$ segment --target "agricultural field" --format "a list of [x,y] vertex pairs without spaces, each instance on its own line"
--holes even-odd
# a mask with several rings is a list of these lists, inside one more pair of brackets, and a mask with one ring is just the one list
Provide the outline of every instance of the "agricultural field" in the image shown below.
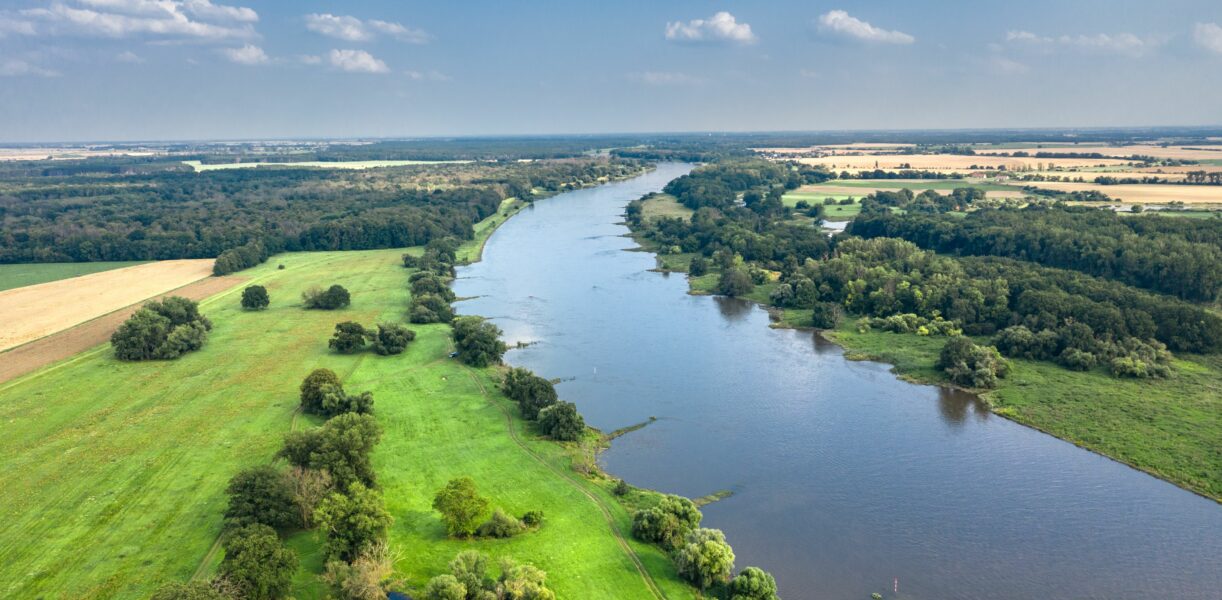
[[1076,169],[1125,165],[1130,161],[1112,158],[1092,159],[1075,158],[1071,159],[1057,159],[1022,157],[1008,157],[941,154],[861,154],[857,155],[837,155],[797,159],[801,164],[825,166],[835,171],[846,170],[853,171],[867,169],[919,169],[963,173],[980,170],[993,170],[1003,168],[1013,171],[1034,170],[1043,165],[1054,164],[1058,167]]
[[83,275],[142,264],[142,260],[125,262],[58,263],[6,264],[0,264],[0,291],[65,279]]
[[[1029,146],[1021,149],[1029,152],[1066,153],[1097,153],[1105,156],[1126,157],[1135,155],[1148,156],[1163,159],[1188,160],[1199,160],[1222,159],[1222,146],[1212,146],[1137,144],[1127,145],[1084,145],[1052,145],[1035,147]],[[973,149],[979,155],[1009,153],[1021,148],[1006,148],[978,146]],[[1051,159],[1059,161],[1063,159]]]
[[205,164],[197,160],[181,161],[198,172],[234,169],[244,169],[262,167],[308,168],[331,169],[361,170],[390,167],[424,165],[447,164],[465,164],[473,161],[459,161],[382,160],[346,161],[312,161],[290,162],[244,162]]
[[[298,383],[313,368],[328,367],[340,374],[349,390],[373,391],[377,416],[386,432],[374,458],[395,524],[391,533],[392,547],[403,549],[396,574],[415,585],[438,573],[458,550],[475,547],[495,556],[511,555],[548,571],[550,585],[564,597],[597,597],[596,589],[611,597],[649,597],[646,581],[635,565],[634,555],[670,599],[692,595],[660,550],[616,537],[629,531],[629,515],[602,487],[571,474],[566,449],[533,435],[496,389],[494,370],[471,370],[448,358],[451,347],[447,325],[413,326],[419,336],[402,356],[338,355],[328,351],[326,341],[336,321],[401,321],[407,305],[406,272],[400,265],[400,250],[284,254],[241,275],[268,288],[273,303],[267,311],[247,312],[238,308],[238,287],[201,302],[201,309],[215,324],[205,348],[171,362],[121,363],[103,345],[67,363],[0,385],[0,421],[6,425],[0,452],[0,578],[3,596],[144,598],[161,582],[209,575],[219,557],[214,545],[220,530],[226,481],[241,468],[272,460],[284,433],[313,422],[296,416]],[[482,493],[512,513],[542,509],[546,521],[540,530],[509,540],[477,542],[445,540],[439,519],[429,508],[430,497],[449,477],[474,476]],[[309,285],[339,283],[352,291],[353,306],[338,312],[302,310],[298,296]],[[298,598],[320,597],[323,590],[311,573],[298,576]],[[303,533],[291,540],[296,548],[317,552],[315,534]],[[474,257],[491,226],[463,251]],[[316,554],[306,554],[303,568],[319,568]]]
[[0,334],[0,350],[4,350],[35,340],[205,278],[211,276],[213,259],[189,259],[147,263],[7,290],[0,292],[0,317],[8,324]]
[[1174,201],[1179,201],[1189,205],[1222,205],[1222,186],[1197,185],[1149,184],[1131,184],[1103,185],[1091,183],[1063,182],[1032,182],[1032,185],[1042,188],[1067,192],[1092,190],[1102,192],[1115,199],[1129,203],[1154,204],[1164,204]]

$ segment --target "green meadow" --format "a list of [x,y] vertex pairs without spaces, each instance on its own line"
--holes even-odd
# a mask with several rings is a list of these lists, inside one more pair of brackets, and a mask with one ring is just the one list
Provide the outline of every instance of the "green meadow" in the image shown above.
[[145,263],[143,261],[124,262],[57,263],[7,264],[0,265],[0,291],[75,277],[82,275],[126,267]]
[[[540,438],[496,388],[496,369],[471,370],[452,359],[448,325],[412,325],[419,335],[403,355],[329,353],[326,342],[337,321],[403,321],[409,297],[399,250],[282,254],[240,275],[268,288],[272,302],[269,310],[248,313],[237,306],[241,286],[200,303],[215,326],[204,349],[170,362],[121,363],[103,346],[0,387],[0,597],[144,598],[162,582],[208,576],[221,558],[215,544],[221,529],[227,479],[242,468],[271,461],[289,429],[318,424],[296,414],[298,384],[314,367],[335,369],[349,390],[374,392],[376,415],[385,432],[373,458],[394,524],[389,535],[398,577],[414,588],[443,571],[456,552],[471,548],[532,563],[546,571],[550,585],[563,598],[685,598],[696,592],[678,579],[670,560],[660,550],[630,540],[630,514],[609,492],[610,482],[578,476],[569,466],[577,450]],[[449,540],[430,505],[433,494],[450,478],[470,475],[493,504],[519,516],[528,510],[542,510],[546,518],[541,528],[507,540]],[[319,599],[327,594],[314,575],[321,569],[320,540],[312,531],[290,535],[289,543],[303,554],[294,596]],[[340,311],[306,311],[300,305],[300,293],[309,286],[334,283],[350,289],[353,305]],[[472,259],[507,210],[479,225],[477,240],[464,245],[463,254]]]

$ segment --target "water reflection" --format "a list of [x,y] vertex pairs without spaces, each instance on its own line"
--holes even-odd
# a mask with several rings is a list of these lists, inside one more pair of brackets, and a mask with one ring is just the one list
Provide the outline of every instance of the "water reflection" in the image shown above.
[[714,296],[713,300],[719,310],[720,314],[728,321],[741,321],[756,306],[752,302],[738,298],[722,296]]
[[939,410],[945,422],[951,425],[962,425],[970,413],[981,421],[987,420],[991,414],[986,404],[977,396],[957,390],[945,388],[939,388],[938,395],[938,402]]

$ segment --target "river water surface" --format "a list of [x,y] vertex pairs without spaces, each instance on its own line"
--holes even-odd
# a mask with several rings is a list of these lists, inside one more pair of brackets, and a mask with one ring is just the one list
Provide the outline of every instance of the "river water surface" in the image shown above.
[[1095,454],[990,414],[969,395],[900,381],[883,364],[845,360],[841,349],[808,332],[769,329],[767,312],[751,304],[727,298],[688,295],[684,276],[653,273],[654,255],[635,251],[620,222],[625,204],[688,171],[690,165],[663,164],[657,171],[630,181],[565,194],[539,202],[508,221],[489,240],[481,262],[460,269],[455,289],[460,297],[479,296],[458,304],[460,312],[488,316],[505,331],[506,341],[533,343],[508,353],[507,362],[565,382],[557,386],[562,398],[576,403],[588,423],[607,432],[657,416],[658,421],[616,440],[602,458],[607,471],[639,486],[695,497],[727,489],[735,495],[704,508],[704,525],[725,530],[740,566],[758,565],[776,575],[783,598],[861,599],[876,591],[891,599],[1071,599],[1222,598],[1222,506]]

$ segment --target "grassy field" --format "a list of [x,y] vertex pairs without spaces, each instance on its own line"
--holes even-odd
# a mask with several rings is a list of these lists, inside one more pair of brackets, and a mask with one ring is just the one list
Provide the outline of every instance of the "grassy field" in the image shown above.
[[[674,599],[693,596],[661,551],[616,536],[629,530],[629,515],[598,482],[579,478],[570,472],[570,449],[536,437],[494,387],[494,370],[469,370],[447,357],[450,345],[447,326],[415,326],[418,338],[402,356],[336,355],[327,351],[326,340],[338,320],[401,320],[408,302],[407,273],[399,264],[400,250],[285,254],[242,274],[269,288],[273,305],[265,312],[244,312],[238,306],[239,288],[201,303],[216,326],[205,349],[168,363],[119,363],[104,346],[0,387],[0,558],[0,596],[145,598],[160,582],[209,574],[221,557],[212,551],[220,529],[226,481],[240,468],[269,461],[294,423],[298,382],[314,367],[334,368],[352,391],[372,391],[385,436],[373,458],[394,518],[391,545],[401,554],[396,573],[415,586],[441,571],[457,551],[471,547],[537,564],[562,598],[653,597],[648,580]],[[541,509],[546,515],[542,529],[508,541],[453,541],[443,538],[441,522],[428,506],[432,495],[448,478],[471,475],[494,504],[516,513]],[[352,291],[353,306],[339,312],[302,310],[299,295],[309,285],[339,283]],[[322,597],[325,592],[310,571],[321,569],[317,538],[307,531],[290,540],[304,554],[296,597]],[[481,226],[479,239],[464,246],[463,255],[474,258],[499,216]]]
[[694,211],[681,204],[672,196],[668,194],[657,194],[642,203],[642,214],[645,220],[650,221],[662,218],[682,218],[686,219],[692,215]]
[[82,275],[142,264],[144,261],[126,262],[55,263],[15,264],[6,264],[0,265],[0,291],[70,278]]
[[[1011,359],[1012,371],[999,389],[985,393],[993,412],[1135,467],[1222,503],[1222,357],[1182,354],[1173,361],[1174,377],[1166,380],[1115,379],[1100,366],[1088,372],[1074,372],[1049,362]],[[848,319],[836,330],[826,335],[844,347],[849,357],[891,363],[902,378],[923,383],[948,384],[945,374],[934,367],[945,338],[878,332],[857,333],[853,319]],[[778,310],[778,326],[810,327],[810,310]],[[714,294],[719,276],[716,272],[688,279],[692,294]],[[671,270],[684,271],[690,254],[658,257]],[[746,299],[766,305],[774,284],[758,285]]]
[[398,160],[335,161],[268,162],[223,163],[213,164],[204,164],[199,160],[181,161],[198,172],[232,169],[268,167],[310,168],[362,170],[376,168],[417,165],[450,164],[468,163],[473,161],[432,161]]

